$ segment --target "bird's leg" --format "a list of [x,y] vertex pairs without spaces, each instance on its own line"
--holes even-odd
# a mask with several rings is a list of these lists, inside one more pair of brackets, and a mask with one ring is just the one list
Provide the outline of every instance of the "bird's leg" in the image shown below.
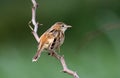
[[53,56],[54,55],[54,51],[50,50],[49,49],[48,55]]

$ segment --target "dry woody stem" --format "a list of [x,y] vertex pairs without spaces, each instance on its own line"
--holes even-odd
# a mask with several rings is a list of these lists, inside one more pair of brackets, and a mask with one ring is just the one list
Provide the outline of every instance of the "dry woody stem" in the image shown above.
[[[30,22],[29,22],[29,26],[32,31],[32,33],[38,43],[39,43],[39,37],[37,33],[39,23],[37,22],[36,21],[36,10],[38,6],[38,3],[37,5],[36,0],[31,0],[33,4],[32,11],[32,18]],[[63,72],[73,76],[75,78],[79,78],[78,74],[75,72],[69,69],[68,68],[65,61],[64,56],[61,56],[55,52],[51,51],[50,50],[50,55],[54,57],[60,61],[62,65],[63,69]],[[32,23],[34,27],[31,26],[30,23]]]
[[[29,21],[29,25],[32,31],[32,33],[34,36],[37,42],[39,43],[39,37],[37,33],[37,31],[39,23],[37,22],[36,21],[36,10],[38,6],[38,5],[35,0],[32,0],[33,5],[32,10],[32,18],[30,22]],[[34,27],[33,29],[30,25],[30,23],[32,23]]]
[[52,54],[50,55],[56,58],[61,62],[63,69],[62,71],[65,73],[69,73],[68,74],[73,76],[75,78],[79,78],[78,74],[75,72],[69,69],[68,68],[65,61],[64,56],[61,56],[59,55],[55,52],[51,52]]

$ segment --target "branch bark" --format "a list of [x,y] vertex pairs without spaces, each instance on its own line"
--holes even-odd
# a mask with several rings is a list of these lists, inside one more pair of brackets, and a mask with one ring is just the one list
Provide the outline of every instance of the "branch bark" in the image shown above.
[[57,54],[58,53],[51,51],[53,52],[49,52],[53,54],[49,54],[59,60],[61,62],[63,69],[62,71],[65,73],[66,73],[73,76],[75,78],[79,78],[79,77],[77,73],[73,71],[68,68],[64,58],[64,56],[61,56]]
[[[29,26],[32,31],[32,33],[38,43],[39,43],[39,37],[37,33],[39,23],[37,22],[36,21],[36,10],[38,6],[38,5],[35,0],[32,0],[33,5],[32,10],[32,18],[30,22],[29,23]],[[30,23],[32,23],[34,27],[33,29],[32,26],[31,27]]]
[[[31,0],[33,4],[32,11],[32,18],[30,22],[29,22],[29,26],[32,31],[32,33],[38,43],[39,43],[39,37],[37,33],[39,23],[37,22],[36,21],[36,10],[38,6],[38,3],[37,5],[36,0]],[[73,76],[75,78],[79,78],[78,74],[75,72],[69,69],[68,68],[65,61],[64,56],[61,56],[56,53],[57,52],[50,51],[50,55],[54,57],[60,61],[62,65],[63,69],[64,74],[65,73],[69,73],[68,74]],[[31,27],[30,23],[32,23],[34,27],[32,29],[32,25]]]

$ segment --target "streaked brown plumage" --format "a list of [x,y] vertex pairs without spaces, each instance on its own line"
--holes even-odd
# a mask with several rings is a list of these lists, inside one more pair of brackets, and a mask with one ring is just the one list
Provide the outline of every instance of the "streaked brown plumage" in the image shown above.
[[54,50],[59,49],[62,44],[63,44],[65,36],[64,33],[65,32],[67,28],[72,27],[68,25],[67,25],[62,22],[56,22],[55,24],[44,33],[41,35],[39,43],[37,52],[33,58],[32,60],[33,62],[38,60],[38,58],[39,58],[41,53],[44,49],[50,51],[56,51]]

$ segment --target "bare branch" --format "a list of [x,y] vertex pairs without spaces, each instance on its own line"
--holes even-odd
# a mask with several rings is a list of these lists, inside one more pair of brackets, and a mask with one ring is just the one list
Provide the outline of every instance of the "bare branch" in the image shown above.
[[[29,23],[29,26],[32,31],[32,33],[34,36],[37,42],[39,43],[39,37],[37,33],[39,23],[37,22],[36,21],[36,10],[38,6],[38,5],[35,0],[32,0],[33,5],[32,10],[32,19]],[[30,27],[30,23],[32,23],[34,27],[33,29],[31,25]]]
[[[38,43],[39,43],[39,37],[37,33],[38,28],[38,24],[40,23],[36,22],[36,10],[38,6],[38,5],[35,0],[32,0],[33,5],[32,10],[32,20],[29,22],[29,26],[32,31],[32,33]],[[69,69],[68,68],[65,61],[63,56],[58,55],[56,52],[50,51],[51,56],[52,56],[58,59],[61,63],[63,68],[63,72],[65,73],[69,73],[68,74],[73,76],[75,78],[79,78],[79,77],[76,72],[73,71]],[[34,27],[32,29],[32,25],[31,27],[30,23],[32,23]]]
[[53,53],[51,54],[50,55],[56,58],[61,62],[63,69],[62,71],[65,73],[69,73],[68,74],[73,76],[75,78],[79,78],[78,74],[75,72],[69,69],[68,68],[65,61],[64,56],[61,56],[59,55],[55,52],[51,51],[50,53]]

